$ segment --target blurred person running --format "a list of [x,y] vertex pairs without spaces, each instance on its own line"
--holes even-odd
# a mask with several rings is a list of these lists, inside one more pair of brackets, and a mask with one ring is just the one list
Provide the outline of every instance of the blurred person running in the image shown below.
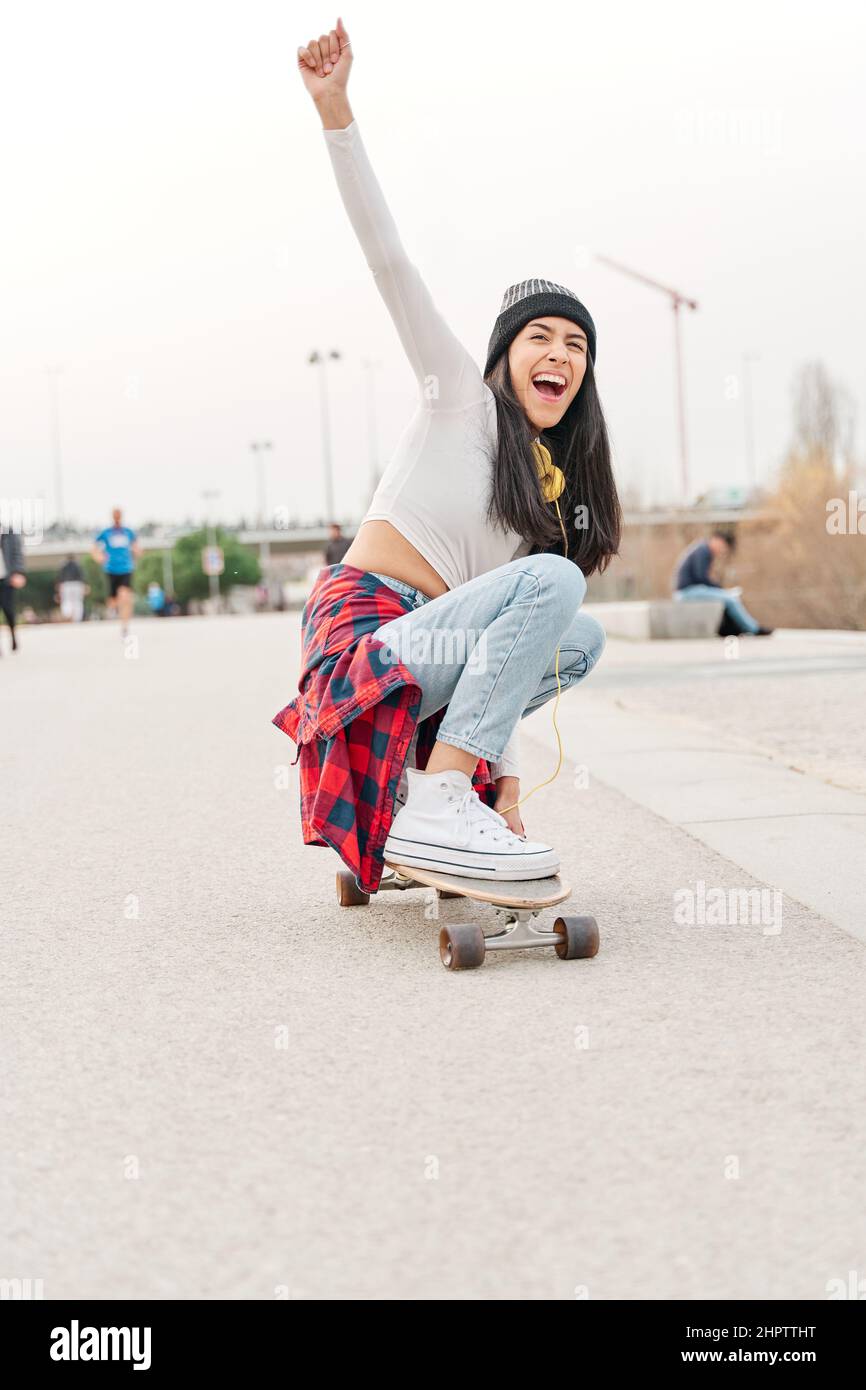
[[118,612],[122,623],[122,636],[126,637],[134,603],[133,578],[135,559],[142,553],[135,531],[122,524],[122,512],[119,507],[112,510],[112,525],[102,530],[96,537],[91,552],[94,559],[102,566],[109,585],[108,606],[110,610]]

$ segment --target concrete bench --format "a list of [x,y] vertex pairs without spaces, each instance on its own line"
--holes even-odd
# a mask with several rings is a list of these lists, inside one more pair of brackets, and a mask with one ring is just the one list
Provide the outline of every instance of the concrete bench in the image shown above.
[[671,600],[658,600],[609,602],[584,605],[583,610],[598,619],[609,636],[638,640],[710,638],[716,636],[724,609],[723,601],[714,599],[689,601]]

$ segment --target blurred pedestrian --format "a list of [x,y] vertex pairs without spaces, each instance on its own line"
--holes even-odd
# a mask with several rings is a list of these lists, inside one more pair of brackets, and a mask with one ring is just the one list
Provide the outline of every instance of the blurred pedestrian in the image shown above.
[[148,584],[147,595],[147,602],[152,611],[155,616],[159,616],[163,615],[165,611],[166,597],[161,585],[156,581],[152,581]]
[[17,533],[3,530],[0,534],[0,606],[10,630],[12,651],[17,651],[18,647],[16,635],[16,607],[17,591],[25,586],[26,582],[24,556],[21,538]]
[[327,566],[331,566],[341,562],[351,543],[351,538],[347,538],[342,535],[341,526],[337,523],[330,523],[330,538],[326,548],[325,557]]
[[74,555],[70,554],[58,574],[55,587],[57,592],[61,615],[63,621],[82,622],[84,615],[84,600],[87,589],[84,579],[84,574]]

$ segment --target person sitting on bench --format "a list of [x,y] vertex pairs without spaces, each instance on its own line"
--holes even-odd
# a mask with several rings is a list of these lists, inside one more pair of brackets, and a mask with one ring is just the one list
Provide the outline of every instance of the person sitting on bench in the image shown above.
[[708,539],[695,541],[679,557],[673,583],[674,599],[687,601],[718,599],[724,603],[724,612],[719,629],[719,635],[724,636],[746,634],[768,636],[773,630],[761,626],[740,601],[740,588],[726,589],[710,578],[710,570],[714,562],[725,558],[736,549],[736,537],[732,531],[715,529]]

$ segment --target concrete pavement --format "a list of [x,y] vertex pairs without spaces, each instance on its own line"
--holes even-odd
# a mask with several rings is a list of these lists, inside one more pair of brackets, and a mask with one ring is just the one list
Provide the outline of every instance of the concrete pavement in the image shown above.
[[[774,732],[752,676],[732,675],[692,741],[671,732],[688,680],[715,702],[717,645],[677,644],[647,652],[612,642],[597,673],[559,705],[569,760],[558,779],[525,804],[527,830],[552,837],[575,888],[573,906],[597,915],[603,943],[594,961],[559,962],[553,954],[508,953],[462,975],[442,970],[422,894],[384,896],[364,909],[339,910],[334,893],[335,855],[300,843],[294,746],[268,722],[296,684],[298,614],[136,623],[137,648],[126,653],[113,624],[24,631],[20,656],[0,662],[3,810],[15,833],[3,837],[3,1019],[5,1147],[0,1277],[42,1278],[46,1297],[233,1298],[816,1298],[866,1264],[862,1187],[866,952],[850,928],[783,892],[779,932],[770,921],[689,922],[689,892],[776,890],[696,831],[695,792],[681,819],[666,776],[681,753],[701,755],[679,780],[683,793],[705,757],[715,798],[729,739]],[[789,691],[793,743],[747,756],[757,776],[769,765],[804,780],[826,826],[830,791],[864,801],[844,737],[826,753],[816,710],[812,770],[792,773],[803,690],[820,690],[855,727],[840,690],[859,673],[808,669],[808,655],[789,649],[791,669],[764,677]],[[544,710],[523,724],[527,788],[552,772],[549,718]],[[764,786],[755,825],[786,791]],[[617,769],[617,717],[634,741]],[[440,914],[466,920],[476,909],[448,901]],[[738,763],[733,778],[746,796],[753,780]],[[829,755],[837,775],[832,786],[820,770]]]
[[[770,639],[730,639],[726,642],[614,642],[578,702],[568,701],[560,726],[572,748],[580,746],[587,721],[592,731],[591,767],[599,778],[716,849],[737,864],[866,941],[862,866],[866,859],[866,730],[860,713],[866,702],[866,634],[786,631]],[[532,717],[531,728],[552,747],[556,739],[550,719]]]

